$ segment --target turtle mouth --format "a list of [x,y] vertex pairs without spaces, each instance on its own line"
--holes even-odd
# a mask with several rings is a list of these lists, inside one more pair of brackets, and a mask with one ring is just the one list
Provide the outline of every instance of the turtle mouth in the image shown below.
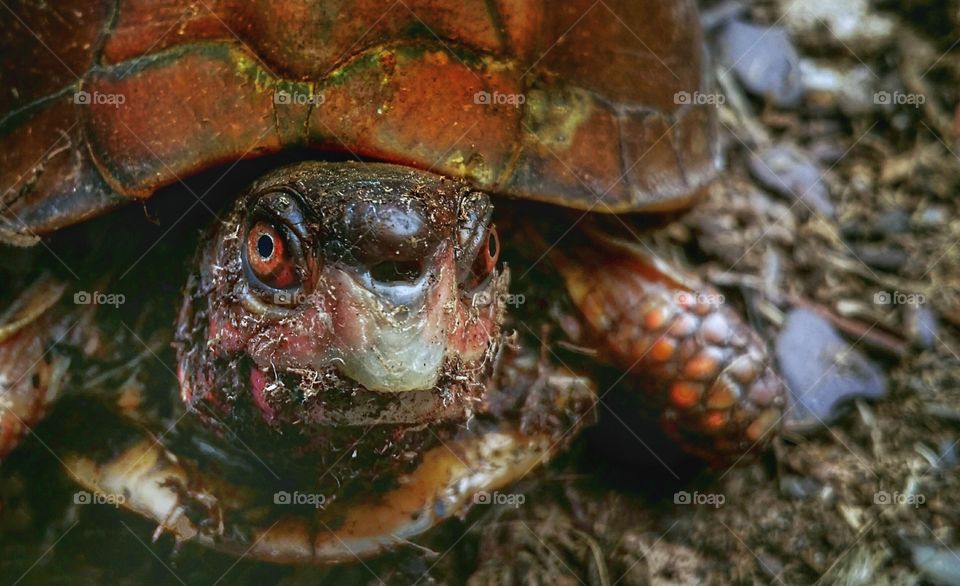
[[249,368],[250,394],[258,414],[272,425],[330,429],[347,427],[398,426],[405,428],[446,421],[465,421],[482,409],[487,380],[495,370],[498,356],[494,353],[489,361],[479,360],[469,364],[453,358],[445,360],[433,388],[402,393],[388,393],[371,390],[334,367],[313,371],[307,377],[301,372],[288,372],[270,376],[254,365]]
[[[450,307],[456,303],[457,284],[451,272],[453,251],[444,246],[425,263],[431,268],[421,271],[411,280],[403,280],[393,267],[379,271],[377,266],[341,270],[334,274],[330,285],[338,294],[338,312],[345,318],[338,330],[339,351],[334,363],[343,374],[371,391],[400,392],[431,389],[435,386],[453,338],[459,334],[456,320],[449,320]],[[320,368],[327,366],[322,359],[313,366]],[[477,357],[468,355],[460,357],[469,362]],[[391,279],[397,280],[379,280],[374,274]],[[478,349],[466,349],[471,355]]]

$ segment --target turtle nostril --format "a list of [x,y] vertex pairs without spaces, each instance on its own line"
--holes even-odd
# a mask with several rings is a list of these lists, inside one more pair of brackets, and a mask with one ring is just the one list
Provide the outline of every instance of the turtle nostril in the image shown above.
[[409,261],[386,261],[378,263],[370,269],[371,277],[376,281],[381,283],[410,282],[416,281],[421,275],[423,268],[422,262],[418,260],[411,260]]

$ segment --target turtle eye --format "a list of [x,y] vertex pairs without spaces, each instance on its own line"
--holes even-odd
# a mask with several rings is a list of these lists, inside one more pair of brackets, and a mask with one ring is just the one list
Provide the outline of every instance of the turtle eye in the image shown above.
[[255,223],[248,233],[246,245],[246,256],[248,265],[253,275],[262,283],[268,287],[275,289],[287,289],[300,285],[296,255],[297,248],[291,240],[294,236],[284,230],[279,230],[268,222],[260,221]]
[[487,230],[484,243],[479,248],[477,255],[471,268],[471,285],[478,286],[484,282],[495,269],[500,256],[500,246],[498,234],[495,225],[490,225]]

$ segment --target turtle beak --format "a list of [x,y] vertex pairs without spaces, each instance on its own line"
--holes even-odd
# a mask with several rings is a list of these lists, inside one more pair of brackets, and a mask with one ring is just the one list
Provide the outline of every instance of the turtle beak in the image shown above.
[[411,270],[402,280],[379,280],[375,270],[350,268],[337,271],[335,287],[339,293],[337,314],[344,319],[335,325],[337,339],[345,346],[336,367],[345,375],[372,391],[397,392],[430,389],[436,385],[447,354],[447,335],[451,329],[451,304],[458,296],[454,252],[451,242],[445,241],[424,259],[420,272]]
[[433,221],[428,207],[395,202],[359,203],[344,214],[344,232],[352,237],[354,262],[337,264],[327,273],[336,293],[334,333],[341,350],[335,364],[340,372],[371,391],[398,392],[433,389],[450,359],[465,363],[481,358],[489,345],[491,333],[498,329],[493,323],[500,318],[496,303],[489,303],[480,309],[475,306],[475,291],[466,289],[471,275],[469,271],[479,250],[485,250],[487,229],[492,210],[487,197],[466,197],[461,203],[458,221],[441,223]]

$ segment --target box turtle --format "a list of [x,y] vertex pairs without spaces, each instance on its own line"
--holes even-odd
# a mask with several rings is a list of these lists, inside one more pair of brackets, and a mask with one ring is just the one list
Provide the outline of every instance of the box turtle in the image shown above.
[[[156,522],[160,531],[250,558],[289,563],[348,561],[395,547],[524,476],[564,448],[590,422],[605,394],[628,396],[676,445],[714,465],[729,464],[760,448],[776,433],[784,397],[762,341],[715,290],[659,259],[637,238],[672,212],[686,208],[704,193],[718,168],[715,106],[688,98],[710,89],[702,36],[693,0],[458,1],[284,0],[265,2],[158,0],[80,0],[69,3],[10,2],[0,48],[7,57],[0,65],[0,233],[4,286],[0,344],[0,455],[6,455],[49,413],[63,419],[57,435],[73,434],[54,450],[89,498],[106,498]],[[190,209],[209,205],[195,190],[199,176],[225,202],[202,235],[176,227]],[[165,194],[178,193],[184,214],[160,222],[153,234],[134,200],[148,210]],[[257,175],[235,191],[228,177],[259,163]]]

